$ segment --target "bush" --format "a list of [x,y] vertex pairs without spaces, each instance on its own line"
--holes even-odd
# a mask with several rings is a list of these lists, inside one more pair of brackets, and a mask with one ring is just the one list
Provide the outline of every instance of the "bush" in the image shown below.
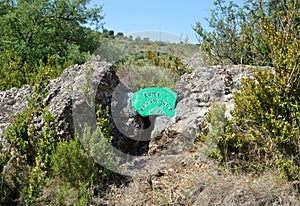
[[[214,0],[215,9],[212,9],[211,16],[207,20],[211,29],[207,31],[203,28],[199,22],[193,28],[198,35],[198,39],[200,43],[200,48],[212,59],[214,64],[244,64],[262,66],[273,66],[272,56],[271,54],[272,50],[267,39],[265,37],[265,33],[263,25],[265,23],[272,27],[274,33],[280,30],[282,25],[286,24],[288,22],[283,17],[289,12],[287,8],[291,5],[295,6],[295,11],[299,10],[299,2],[292,0],[287,1],[283,0],[276,1],[274,0],[267,1],[255,0],[249,0],[245,1],[244,5],[240,6],[232,1],[220,0]],[[289,25],[296,30],[299,23],[299,18],[297,15],[293,15],[290,20]]]
[[52,166],[52,171],[54,176],[58,176],[62,181],[70,183],[75,188],[79,187],[80,183],[88,183],[86,182],[92,183],[91,181],[96,172],[95,162],[85,152],[77,137],[74,140],[59,142],[54,153],[51,158]]
[[204,154],[205,152],[208,156],[216,158],[220,158],[218,144],[223,133],[225,127],[228,122],[228,120],[225,115],[226,107],[226,106],[227,105],[214,103],[211,107],[209,112],[206,118],[207,122],[203,123],[201,127],[200,136],[200,141],[205,142],[205,144],[203,148]]
[[46,81],[52,78],[58,77],[64,69],[72,64],[80,63],[84,63],[93,51],[100,46],[102,42],[101,33],[83,26],[88,24],[98,27],[102,26],[103,17],[101,14],[102,8],[95,5],[91,7],[86,6],[88,2],[82,0],[71,2],[63,0],[58,2],[54,1],[37,0],[35,1],[16,1],[18,2],[4,1],[0,1],[0,9],[1,13],[0,18],[1,27],[0,30],[1,35],[0,48],[0,90],[10,89],[12,87],[20,87],[25,84],[29,84],[33,85],[37,82]]
[[[54,193],[54,197],[52,203],[60,205],[66,205],[70,204],[75,205],[87,205],[91,200],[93,189],[95,176],[98,174],[96,163],[94,161],[84,150],[77,137],[74,139],[67,141],[59,142],[54,153],[52,154],[51,159],[52,164],[51,173],[51,178],[48,186],[48,192]],[[51,188],[49,191],[49,187]]]
[[[51,171],[51,178],[46,189],[45,190],[53,195],[53,204],[66,205],[70,204],[75,205],[86,205],[91,203],[91,198],[96,188],[100,188],[116,178],[116,174],[97,164],[95,160],[99,161],[105,154],[106,165],[114,166],[113,160],[109,159],[109,156],[112,151],[105,143],[110,144],[112,139],[108,112],[108,107],[104,108],[101,104],[97,108],[97,127],[93,133],[88,127],[81,138],[75,136],[75,138],[68,141],[59,142],[54,153],[51,157],[52,166]],[[100,136],[101,133],[102,139]]]
[[109,170],[114,170],[117,163],[115,158],[112,157],[114,152],[111,144],[113,139],[113,137],[111,133],[112,131],[110,127],[110,122],[109,118],[108,107],[103,107],[100,103],[97,107],[96,115],[97,113],[97,127],[93,130],[87,126],[85,129],[80,140],[85,149],[88,153],[95,161],[100,162],[110,168],[106,169],[99,165],[99,174],[102,174],[98,176],[99,184],[103,184],[106,178],[110,178],[114,179],[115,174]]
[[[2,203],[12,201],[19,198],[21,202],[16,202],[16,204],[21,204],[22,202],[27,205],[31,205],[36,203],[36,199],[40,194],[44,185],[48,180],[49,176],[50,162],[50,156],[55,147],[55,134],[51,126],[54,119],[50,112],[46,110],[41,100],[42,100],[45,94],[43,88],[35,91],[33,98],[28,100],[28,107],[22,112],[17,115],[10,126],[4,131],[4,137],[11,146],[6,153],[1,154],[1,165],[3,165],[2,170],[6,167],[6,171],[1,174],[4,181],[5,179],[4,190],[5,196],[1,198]],[[42,115],[44,126],[38,132],[33,123],[33,121],[40,115]]]
[[58,77],[66,67],[71,66],[73,63],[70,61],[61,61],[57,55],[49,55],[47,58],[47,62],[43,62],[41,59],[39,62],[32,64],[25,62],[19,57],[13,55],[9,50],[5,52],[0,54],[0,91],[8,90],[13,87],[21,87],[25,84],[35,85],[36,84],[42,84],[53,78]]
[[[44,204],[49,201],[54,204],[65,205],[69,204],[78,205],[85,205],[90,203],[92,194],[95,186],[101,187],[118,178],[116,174],[98,165],[90,155],[97,154],[109,156],[111,151],[110,147],[101,146],[103,141],[110,143],[112,139],[108,113],[108,109],[101,106],[98,107],[97,114],[98,135],[90,135],[86,132],[86,137],[91,147],[89,151],[91,154],[85,152],[78,138],[57,142],[56,135],[51,126],[54,119],[53,115],[45,109],[45,106],[42,100],[46,93],[44,89],[35,89],[35,93],[32,99],[28,99],[28,107],[22,112],[18,114],[11,125],[5,130],[4,137],[11,146],[5,150],[1,149],[0,160],[1,184],[0,182],[1,192],[0,205],[6,205],[15,202],[15,205],[21,204],[30,205]],[[44,126],[39,130],[34,126],[33,122],[40,116],[43,118]],[[108,163],[113,167],[115,163],[108,158]],[[100,132],[103,135],[102,141],[98,140]],[[45,196],[45,192],[52,194],[52,196]]]
[[133,49],[132,53],[124,55],[125,56],[115,62],[115,67],[118,68],[117,73],[120,78],[123,78],[122,81],[125,81],[127,86],[131,88],[134,91],[147,87],[165,87],[174,88],[176,81],[180,79],[180,76],[186,73],[189,73],[190,71],[184,64],[180,58],[183,54],[179,55],[180,52],[190,52],[185,49],[181,49],[180,46],[182,45],[176,45],[168,44],[168,46],[159,47],[157,43],[148,42],[141,41],[140,46],[142,51],[133,51],[139,49],[133,48],[129,48],[128,50]]
[[280,169],[283,176],[290,180],[300,180],[300,157],[299,153],[300,149],[300,106],[299,102],[300,86],[300,69],[299,65],[300,61],[300,41],[298,37],[299,32],[298,27],[295,27],[294,20],[295,16],[299,16],[298,4],[292,1],[287,1],[287,12],[283,12],[280,18],[285,24],[277,25],[276,30],[265,13],[260,14],[262,19],[259,25],[265,42],[268,42],[268,47],[270,51],[269,55],[272,61],[273,68],[261,68],[257,69],[252,78],[243,79],[241,91],[236,93],[235,98],[235,108],[232,114],[234,118],[226,128],[225,132],[221,139],[219,144],[224,162],[233,161],[235,166],[241,166],[242,169],[259,171],[267,168]]

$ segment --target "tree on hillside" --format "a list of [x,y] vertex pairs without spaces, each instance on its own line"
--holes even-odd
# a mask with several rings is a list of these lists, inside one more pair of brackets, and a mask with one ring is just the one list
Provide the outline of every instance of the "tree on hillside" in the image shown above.
[[55,1],[49,0],[4,0],[0,2],[0,32],[1,36],[0,45],[0,51],[10,51],[13,55],[21,58],[25,62],[35,62],[41,59],[45,61],[49,55],[55,54],[64,59],[71,58],[72,61],[82,61],[79,56],[72,58],[72,53],[78,53],[91,52],[99,46],[99,39],[95,38],[95,34],[92,30],[85,27],[87,24],[96,28],[102,27],[103,14],[101,14],[102,6],[96,6],[92,8],[88,7],[89,0],[76,0],[72,1],[64,0]]

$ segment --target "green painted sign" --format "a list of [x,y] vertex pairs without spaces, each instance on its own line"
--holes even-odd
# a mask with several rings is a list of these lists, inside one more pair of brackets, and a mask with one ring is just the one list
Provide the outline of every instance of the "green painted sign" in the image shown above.
[[141,116],[157,115],[164,116],[168,116],[173,117],[175,114],[175,107],[177,95],[175,92],[168,88],[144,88],[134,93],[132,97],[132,106],[134,110],[138,112]]

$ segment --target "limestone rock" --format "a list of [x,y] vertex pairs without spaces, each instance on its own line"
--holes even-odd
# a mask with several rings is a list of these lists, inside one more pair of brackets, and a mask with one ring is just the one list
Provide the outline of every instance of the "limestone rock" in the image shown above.
[[76,96],[74,96],[75,92],[75,89],[81,90],[85,88],[79,88],[74,84],[78,84],[82,81],[85,81],[85,78],[89,78],[89,83],[96,88],[94,96],[95,104],[110,105],[111,94],[118,83],[118,78],[115,73],[114,69],[111,64],[100,60],[99,58],[95,58],[82,65],[76,65],[72,67],[66,69],[60,77],[51,81],[47,88],[49,90],[49,94],[45,100],[47,107],[51,113],[55,116],[55,123],[54,127],[57,133],[61,137],[73,134],[74,130],[72,111],[72,100],[75,101]]
[[21,88],[13,88],[9,90],[0,92],[0,142],[6,143],[6,142],[3,138],[3,133],[5,129],[9,126],[17,114],[18,113],[24,110],[27,106],[27,102],[26,98],[28,98],[32,97],[33,93],[32,89],[29,85],[25,85]]
[[[78,78],[86,75],[88,71],[92,68],[92,72],[89,80],[92,84],[97,82],[97,88],[95,96],[95,102],[105,105],[110,105],[111,94],[119,81],[111,64],[103,61],[96,57],[93,59],[82,65],[75,65],[64,70],[63,74],[59,78],[51,80],[47,87],[48,95],[44,100],[47,108],[55,117],[54,127],[59,137],[64,137],[68,135],[72,135],[74,133],[74,129],[72,113],[72,107],[73,89],[75,88]],[[32,87],[26,85],[19,89],[13,88],[7,91],[0,92],[0,137],[3,143],[3,131],[10,125],[17,113],[19,113],[25,109],[27,105],[26,97],[31,97],[33,93]],[[38,130],[44,125],[41,117],[36,118],[34,121],[35,126]]]
[[185,74],[176,84],[175,90],[178,94],[177,105],[175,111],[175,117],[166,121],[166,118],[162,117],[156,118],[155,127],[152,133],[149,149],[150,147],[149,154],[155,154],[163,151],[174,154],[182,151],[188,149],[197,138],[202,125],[206,120],[206,116],[212,103],[216,103],[225,104],[227,109],[225,115],[229,118],[231,118],[230,111],[233,107],[233,91],[240,88],[240,80],[252,74],[248,66],[212,66],[210,67],[199,67],[190,74]]
[[[149,127],[145,125],[145,120],[138,117],[136,113],[131,111],[129,107],[132,92],[126,86],[121,84],[111,64],[103,61],[97,57],[82,65],[76,65],[66,69],[59,78],[51,80],[47,87],[48,95],[44,100],[48,109],[55,117],[54,127],[60,139],[61,138],[74,134],[73,110],[79,107],[83,108],[81,115],[83,122],[89,122],[91,116],[95,117],[95,105],[100,103],[105,106],[109,106],[110,110],[109,109],[114,138],[113,143],[116,148],[126,153],[137,155],[145,154],[148,150],[149,155],[155,154],[165,151],[170,154],[175,155],[189,148],[197,138],[200,130],[212,103],[224,103],[228,109],[225,115],[230,118],[230,111],[234,107],[233,94],[234,89],[239,89],[241,78],[251,75],[251,71],[245,66],[222,66],[200,67],[196,68],[192,73],[183,75],[176,85],[175,91],[178,95],[175,115],[173,118],[167,117],[152,117],[147,121],[151,122]],[[19,89],[14,88],[8,91],[0,92],[0,139],[4,142],[2,135],[4,130],[13,120],[16,114],[22,111],[27,105],[26,97],[32,96],[33,92],[31,86],[26,85]],[[83,87],[87,82],[94,92],[90,95],[94,103],[90,106],[82,97],[84,89],[89,93],[89,89]],[[39,130],[43,125],[42,118],[38,117],[34,123]],[[152,137],[147,139],[147,136]]]

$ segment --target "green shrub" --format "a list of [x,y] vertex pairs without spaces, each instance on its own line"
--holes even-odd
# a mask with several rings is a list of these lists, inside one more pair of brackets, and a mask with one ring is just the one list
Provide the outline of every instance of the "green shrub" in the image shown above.
[[[111,144],[113,139],[113,137],[111,133],[110,122],[109,118],[108,107],[104,107],[100,104],[98,105],[96,110],[97,118],[97,127],[93,130],[87,126],[80,140],[88,154],[96,160],[94,161],[100,162],[110,169],[114,170],[117,163],[114,157],[114,152]],[[115,173],[114,173],[103,167],[99,165],[99,174],[102,174],[98,176],[101,185],[106,178],[111,178],[115,177]]]
[[208,156],[216,158],[220,158],[220,152],[218,146],[219,141],[224,131],[226,125],[228,121],[225,115],[226,107],[224,104],[220,104],[214,103],[211,107],[209,112],[206,118],[207,122],[202,125],[200,133],[200,140],[201,142],[205,142],[205,147],[204,145],[203,150]]
[[[95,32],[90,29],[83,26],[87,24],[98,28],[102,26],[103,15],[101,14],[102,10],[101,6],[94,5],[90,7],[87,7],[88,2],[82,0],[71,2],[63,0],[58,2],[54,1],[36,0],[35,2],[27,1],[17,1],[19,2],[4,1],[0,3],[1,14],[0,21],[2,26],[0,29],[2,36],[0,43],[1,48],[12,52],[16,56],[20,57],[25,62],[31,64],[38,63],[39,60],[46,60],[48,55],[57,55],[66,61],[69,54],[78,51],[79,53],[92,52],[99,46],[100,41],[99,36],[99,32]],[[73,63],[81,63],[79,57]]]
[[67,141],[63,141],[58,143],[56,149],[51,158],[52,164],[52,171],[54,176],[58,176],[62,180],[71,184],[75,188],[79,187],[80,183],[84,183],[89,182],[93,179],[92,178],[97,171],[94,162],[84,150],[77,137],[73,140]]
[[61,205],[87,205],[91,200],[92,192],[95,180],[98,173],[98,169],[96,164],[94,160],[85,152],[77,136],[75,138],[69,141],[63,141],[58,143],[56,149],[51,156],[51,161],[52,165],[51,170],[51,177],[49,182],[46,188],[51,188],[49,192],[54,193],[54,198],[51,200],[52,204]]
[[[49,178],[50,160],[50,156],[55,147],[55,134],[51,126],[54,118],[50,112],[46,110],[42,101],[45,94],[44,90],[40,88],[37,92],[37,89],[32,99],[28,99],[28,107],[16,116],[12,123],[4,132],[4,137],[8,142],[13,150],[13,154],[10,150],[1,157],[1,164],[11,169],[1,176],[7,181],[5,182],[15,189],[13,196],[9,195],[3,198],[2,201],[11,201],[21,195],[26,205],[31,205],[36,203],[36,199],[40,194],[43,187]],[[40,115],[42,115],[44,125],[39,132],[37,131],[32,121]]]
[[[69,205],[80,206],[85,206],[90,204],[91,202],[92,191],[91,191],[90,187],[82,183],[80,183],[78,188],[75,189],[75,188],[71,186],[71,184],[67,182],[60,186],[59,189],[54,191],[54,200],[50,203],[53,205],[65,206]],[[56,184],[58,183],[56,182],[51,182]]]
[[179,55],[180,45],[176,45],[168,44],[169,46],[159,47],[157,43],[151,42],[143,46],[142,51],[133,52],[133,53],[125,56],[115,62],[115,67],[118,68],[117,74],[126,84],[126,86],[130,87],[134,91],[147,87],[164,87],[175,88],[175,82],[179,80],[181,75],[185,73],[189,73],[190,71],[180,58],[182,57]]
[[84,63],[93,51],[102,44],[102,37],[101,33],[86,27],[82,25],[92,25],[98,28],[102,26],[103,17],[101,13],[103,7],[95,5],[91,7],[87,7],[88,2],[82,0],[69,2],[64,0],[60,1],[53,1],[38,0],[34,1],[19,1],[15,2],[9,1],[0,1],[0,8],[1,13],[0,18],[1,27],[0,30],[1,35],[0,48],[0,91],[5,90],[15,87],[20,87],[25,84],[29,84],[33,85],[59,76],[65,67],[75,64]]
[[164,68],[168,70],[172,73],[179,75],[190,72],[188,68],[184,65],[180,58],[181,57],[180,55],[176,56],[176,51],[180,49],[180,48],[174,49],[176,48],[171,48],[173,54],[161,52],[158,48],[157,44],[154,44],[149,46],[146,52],[146,60],[151,66],[155,66]]
[[263,31],[262,36],[267,43],[270,50],[269,55],[272,61],[273,68],[258,68],[255,72],[252,78],[243,79],[241,91],[235,94],[235,108],[232,113],[234,118],[226,128],[226,130],[220,141],[221,152],[224,160],[234,162],[234,165],[247,170],[260,170],[268,168],[276,169],[280,169],[283,176],[290,180],[300,180],[300,172],[299,168],[300,162],[300,106],[299,102],[300,86],[300,69],[299,65],[300,61],[300,41],[298,37],[299,30],[294,25],[294,17],[300,15],[298,8],[298,4],[292,1],[287,1],[288,12],[282,14],[281,19],[285,24],[277,25],[276,32],[274,32],[274,26],[269,20],[266,14],[262,14],[261,31]]
[[[274,62],[271,55],[272,50],[267,39],[265,37],[265,28],[261,26],[265,23],[272,27],[274,33],[280,30],[282,25],[286,24],[288,22],[283,18],[289,12],[288,8],[292,5],[296,12],[300,7],[299,2],[292,0],[271,0],[267,1],[259,0],[249,0],[245,1],[243,6],[240,6],[232,1],[222,0],[215,0],[214,2],[215,8],[211,10],[211,17],[207,19],[210,29],[208,30],[204,29],[199,21],[197,22],[194,29],[198,36],[201,50],[208,54],[214,64],[242,64],[262,66],[272,66]],[[297,30],[297,26],[299,25],[299,18],[297,15],[293,15],[290,19],[289,25]]]
[[[101,160],[102,156],[106,155],[103,160],[108,161],[104,163],[112,168],[114,165],[114,160],[108,158],[112,151],[110,146],[112,139],[109,118],[108,107],[104,107],[101,105],[97,105],[97,128],[93,132],[88,127],[81,138],[75,136],[75,138],[68,141],[63,141],[58,143],[55,151],[51,157],[52,166],[51,171],[51,179],[49,183],[49,187],[48,192],[53,193],[54,197],[52,201],[54,204],[63,205],[86,205],[90,203],[93,191],[95,187],[102,187],[118,177],[116,174],[101,166],[96,162]],[[108,145],[103,143],[108,143]]]
[[71,66],[73,63],[70,61],[61,61],[57,55],[48,55],[46,63],[41,60],[36,63],[32,64],[23,61],[20,57],[15,56],[9,51],[5,51],[7,52],[0,53],[0,59],[1,57],[0,66],[0,91],[8,90],[13,87],[20,87],[26,84],[34,85],[37,84],[42,84],[53,78],[58,77],[66,67]]
[[[43,204],[48,201],[54,204],[66,205],[72,202],[73,205],[85,205],[90,203],[92,194],[95,186],[101,187],[118,178],[116,174],[97,164],[91,155],[105,155],[107,161],[107,165],[114,166],[114,160],[108,158],[112,151],[111,147],[107,147],[103,142],[110,144],[112,140],[108,110],[100,105],[97,110],[97,121],[98,129],[92,134],[86,133],[82,141],[88,141],[90,147],[88,153],[85,152],[81,143],[77,137],[73,139],[62,141],[57,143],[56,135],[54,131],[51,127],[54,117],[50,112],[46,110],[42,101],[46,94],[43,89],[37,89],[32,99],[28,99],[29,103],[27,108],[16,116],[11,126],[8,127],[4,134],[7,141],[11,144],[14,151],[4,151],[0,154],[1,188],[1,193],[0,204],[4,205],[18,199],[17,204],[34,205],[39,204]],[[33,125],[33,120],[41,115],[45,124],[39,133]],[[41,196],[49,188],[53,189],[49,191],[54,194],[53,198]],[[104,137],[99,141],[100,133]],[[70,196],[65,197],[66,193]],[[52,184],[56,182],[56,186]]]

